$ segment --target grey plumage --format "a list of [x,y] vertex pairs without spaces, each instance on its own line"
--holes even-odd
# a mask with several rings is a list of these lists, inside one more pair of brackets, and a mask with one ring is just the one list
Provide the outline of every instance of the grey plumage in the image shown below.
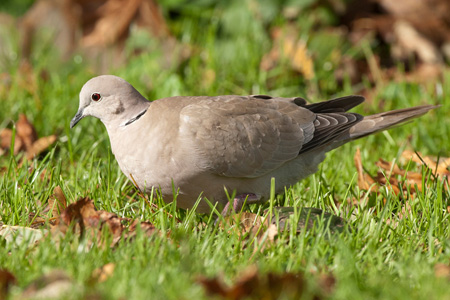
[[[347,111],[365,100],[360,96],[350,96],[308,105],[303,98],[282,98],[263,95],[245,96],[228,95],[211,97],[203,96],[170,97],[149,102],[125,80],[111,75],[104,75],[89,80],[80,91],[80,108],[71,122],[71,128],[86,115],[98,117],[107,129],[113,152],[121,169],[128,178],[133,178],[141,189],[148,191],[153,187],[160,189],[165,201],[173,201],[173,184],[179,191],[177,206],[184,208],[191,208],[201,194],[213,203],[217,202],[222,206],[228,202],[224,188],[230,192],[235,191],[237,195],[255,194],[258,201],[266,201],[270,191],[270,179],[275,176],[277,192],[315,172],[325,157],[325,153],[347,142],[386,129],[423,114],[436,106],[428,105],[381,113],[365,117]],[[198,207],[198,212],[207,212],[211,209],[203,200]],[[99,100],[93,100],[93,94],[99,94]]]

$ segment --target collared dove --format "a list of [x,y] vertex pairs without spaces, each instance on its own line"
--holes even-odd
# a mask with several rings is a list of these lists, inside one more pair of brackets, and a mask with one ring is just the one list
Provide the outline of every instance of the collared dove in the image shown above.
[[[348,96],[318,103],[309,104],[302,98],[285,98],[262,95],[240,96],[235,95],[215,96],[180,96],[165,98],[151,102],[144,98],[133,86],[123,79],[112,75],[102,75],[89,80],[81,89],[79,109],[69,125],[72,129],[84,116],[92,116],[100,119],[107,129],[113,153],[123,173],[142,190],[150,192],[153,187],[159,189],[165,201],[173,201],[173,190],[178,191],[177,206],[183,208],[192,208],[199,196],[207,198],[211,202],[227,210],[229,201],[225,190],[236,195],[233,204],[234,208],[240,207],[245,199],[249,203],[268,200],[271,178],[275,178],[276,192],[283,192],[285,186],[289,186],[316,172],[327,152],[348,142],[388,128],[424,114],[437,106],[427,105],[385,112],[364,117],[347,111],[365,100],[362,96]],[[202,199],[197,208],[197,212],[210,212],[212,207]]]

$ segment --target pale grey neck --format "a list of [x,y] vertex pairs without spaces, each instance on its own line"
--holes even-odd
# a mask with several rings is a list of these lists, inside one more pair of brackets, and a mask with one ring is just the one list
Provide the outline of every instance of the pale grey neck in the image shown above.
[[143,97],[140,97],[131,103],[129,102],[119,102],[118,106],[115,109],[113,114],[109,114],[109,118],[102,120],[102,121],[109,132],[115,130],[119,130],[124,127],[127,123],[130,124],[141,117],[149,107],[151,103]]
[[143,99],[139,101],[133,105],[131,107],[127,108],[126,113],[124,113],[124,118],[120,118],[122,119],[126,122],[123,123],[126,123],[135,118],[139,115],[143,113],[142,112],[147,110],[151,103],[151,102],[143,98]]

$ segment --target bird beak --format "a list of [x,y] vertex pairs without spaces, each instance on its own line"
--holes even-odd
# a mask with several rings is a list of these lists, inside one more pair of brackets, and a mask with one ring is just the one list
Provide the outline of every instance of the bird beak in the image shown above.
[[73,118],[70,123],[70,128],[73,128],[83,117],[84,119],[83,110],[84,109],[79,109],[75,116]]

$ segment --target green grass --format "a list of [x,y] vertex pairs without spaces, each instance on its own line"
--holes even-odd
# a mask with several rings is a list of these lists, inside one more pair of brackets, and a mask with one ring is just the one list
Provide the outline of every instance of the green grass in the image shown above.
[[[88,62],[52,62],[57,49],[41,44],[42,52],[33,55],[36,90],[28,89],[19,70],[19,60],[9,60],[3,71],[10,77],[0,85],[0,128],[9,127],[20,113],[25,113],[36,128],[40,137],[57,133],[60,139],[47,153],[26,164],[19,166],[17,157],[6,155],[0,157],[0,168],[5,167],[0,176],[0,216],[2,224],[29,226],[28,214],[41,212],[54,188],[60,185],[71,203],[83,195],[93,199],[97,208],[113,212],[120,216],[149,221],[164,232],[171,232],[170,237],[156,235],[150,239],[139,234],[134,241],[121,243],[113,249],[96,245],[86,250],[85,241],[71,235],[59,242],[47,237],[36,245],[0,243],[0,267],[10,270],[19,280],[11,293],[18,294],[33,280],[54,269],[64,269],[81,287],[71,297],[79,300],[89,295],[99,295],[104,299],[209,299],[195,279],[201,275],[209,277],[222,276],[227,284],[233,283],[248,266],[257,265],[261,273],[305,272],[309,287],[313,290],[321,272],[330,272],[336,277],[337,283],[330,299],[448,299],[448,279],[435,277],[434,266],[438,263],[449,264],[450,252],[449,186],[439,181],[430,182],[425,190],[409,200],[403,200],[388,191],[367,200],[357,186],[353,158],[356,148],[360,147],[364,165],[373,174],[377,169],[374,163],[380,157],[389,161],[397,160],[403,149],[414,149],[426,155],[449,156],[450,73],[446,73],[439,85],[444,92],[437,95],[434,86],[402,82],[391,82],[377,87],[378,95],[373,102],[362,104],[356,111],[366,114],[392,109],[432,103],[444,106],[407,125],[348,144],[330,153],[316,174],[292,187],[285,197],[277,197],[277,203],[287,206],[319,208],[349,220],[348,230],[330,236],[319,230],[302,230],[298,235],[283,233],[276,242],[257,252],[259,243],[242,240],[236,233],[218,228],[208,217],[177,210],[170,204],[153,213],[121,173],[109,149],[109,140],[105,129],[99,120],[87,118],[71,131],[68,123],[78,108],[78,93],[84,82],[97,74]],[[359,88],[345,84],[341,88],[336,82],[332,70],[327,71],[321,66],[330,59],[329,42],[346,54],[364,56],[363,50],[352,48],[345,40],[332,39],[325,33],[308,31],[315,56],[316,78],[309,82],[292,72],[286,63],[268,72],[259,70],[259,63],[263,55],[270,50],[270,38],[263,23],[285,24],[275,17],[254,21],[246,10],[235,16],[231,7],[229,11],[211,7],[201,16],[198,8],[189,6],[176,20],[168,22],[177,39],[187,41],[197,48],[188,61],[163,69],[158,63],[164,54],[156,48],[130,60],[127,65],[109,71],[126,79],[150,99],[176,95],[256,94],[265,93],[280,96],[303,96],[316,101],[324,98],[360,92]],[[106,282],[93,284],[89,280],[93,270],[111,262],[117,266],[114,273]],[[11,30],[6,36],[13,51],[18,51],[17,31]],[[317,20],[306,13],[300,17],[307,31]],[[215,80],[208,85],[202,84],[206,70],[215,71]],[[245,29],[237,34],[233,17],[248,21],[242,25]],[[412,210],[406,218],[397,217],[407,201]],[[167,217],[166,212],[173,212],[181,223]],[[39,76],[45,69],[50,75],[47,80]],[[356,198],[360,205],[348,204],[350,198]],[[248,208],[253,211],[269,206],[254,206]]]

